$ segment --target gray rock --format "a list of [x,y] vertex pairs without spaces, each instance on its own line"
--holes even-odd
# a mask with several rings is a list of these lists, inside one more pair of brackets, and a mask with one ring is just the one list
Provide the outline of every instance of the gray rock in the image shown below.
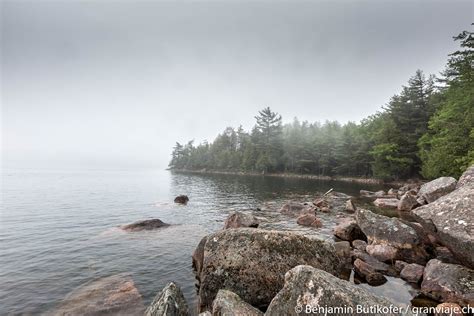
[[182,204],[187,204],[188,200],[189,202],[189,197],[186,195],[181,195],[177,196],[174,200],[175,203]]
[[458,181],[456,188],[459,188],[465,185],[473,185],[474,183],[474,165],[471,165],[461,176]]
[[[390,255],[389,260],[402,260],[411,263],[417,263],[422,264],[426,263],[428,256],[423,246],[422,239],[417,233],[415,229],[396,218],[390,218],[382,215],[376,214],[368,210],[358,209],[356,212],[356,220],[359,226],[367,237],[369,246],[367,246],[367,251],[371,245],[370,250],[374,253],[379,253],[384,260]],[[396,252],[392,252],[395,248]],[[379,245],[378,248],[374,246]]]
[[341,272],[343,263],[337,255],[333,245],[328,242],[308,238],[298,234],[286,232],[247,228],[240,228],[220,231],[205,237],[206,239],[203,251],[202,261],[194,265],[202,267],[198,273],[199,285],[199,305],[201,311],[210,309],[218,290],[223,289],[231,290],[248,303],[258,308],[265,308],[283,285],[285,272],[302,263],[310,265],[336,275]]
[[460,265],[443,263],[436,259],[434,259],[429,261],[424,270],[423,279],[421,286],[422,293],[439,301],[456,303],[462,306],[474,306],[474,270],[468,268]]
[[418,204],[416,195],[413,191],[409,191],[404,194],[401,197],[398,203],[397,208],[398,210],[403,211],[409,211],[411,210]]
[[213,316],[263,316],[263,312],[255,308],[241,299],[238,295],[230,291],[221,289],[218,293],[213,303]]
[[387,197],[385,191],[382,190],[375,192],[364,190],[360,190],[360,195],[361,197],[370,198],[382,198]]
[[363,232],[362,232],[357,223],[355,219],[351,219],[347,218],[345,219],[344,219],[337,225],[333,228],[333,233],[334,235],[342,240],[348,241],[352,241],[357,239],[366,240],[367,238]]
[[152,302],[145,312],[145,316],[187,316],[189,312],[188,307],[183,294],[180,288],[174,283],[170,282],[157,294]]
[[286,203],[281,207],[280,212],[287,215],[298,216],[302,214],[307,212],[312,211],[314,212],[310,206],[304,205],[303,203],[293,202],[291,201]]
[[376,206],[382,208],[397,208],[399,203],[399,200],[395,198],[378,198],[372,203]]
[[351,251],[352,249],[349,242],[347,241],[342,241],[338,242],[335,242],[334,245],[336,252],[337,255],[345,262],[350,263],[351,261]]
[[460,262],[456,259],[452,253],[447,247],[440,246],[435,248],[436,258],[437,259],[445,263],[460,264]]
[[[324,315],[326,311],[328,315],[352,315],[356,314],[357,306],[379,306],[390,307],[393,303],[383,298],[375,296],[364,289],[356,286],[346,281],[339,279],[324,271],[305,265],[299,265],[286,273],[284,286],[273,299],[265,314],[267,316],[294,315]],[[363,315],[396,315],[379,313],[375,312],[369,312],[357,313]],[[301,312],[298,314],[297,308],[301,308]],[[310,313],[306,313],[306,308],[310,309]],[[332,312],[326,308],[333,308]]]
[[248,227],[257,228],[259,225],[259,221],[256,217],[251,214],[244,213],[237,211],[236,211],[229,215],[225,221],[223,230],[224,229],[235,228]]
[[400,277],[408,282],[414,283],[418,283],[420,281],[423,276],[424,268],[423,266],[418,264],[413,263],[411,264],[406,264],[403,268],[400,273]]
[[143,220],[139,221],[129,224],[120,226],[121,229],[130,232],[135,232],[145,230],[151,230],[164,227],[170,226],[169,224],[165,223],[158,219],[149,219],[147,220]]
[[396,270],[401,272],[406,265],[407,265],[409,264],[405,262],[400,260],[396,260],[394,265]]
[[366,249],[367,253],[373,257],[383,262],[391,262],[395,261],[395,259],[399,257],[398,253],[398,249],[390,245],[386,244],[371,244],[366,247]]
[[55,315],[98,315],[111,314],[124,316],[135,315],[143,315],[145,308],[143,304],[142,298],[135,285],[132,278],[125,274],[118,274],[93,281],[82,286],[72,292],[62,301],[58,307],[52,314]]
[[357,239],[352,241],[352,245],[354,248],[365,252],[366,251],[367,243],[366,241]]
[[428,203],[432,203],[439,198],[453,191],[456,187],[457,182],[455,178],[451,177],[441,177],[436,179],[422,185],[418,193],[418,197],[420,197]]
[[425,229],[436,235],[437,239],[452,252],[458,260],[469,267],[474,268],[474,185],[465,185],[440,198],[434,202],[417,208],[412,211],[417,221],[422,224]]
[[352,199],[350,199],[346,201],[345,206],[345,211],[350,212],[355,212],[356,208],[356,207],[353,202]]

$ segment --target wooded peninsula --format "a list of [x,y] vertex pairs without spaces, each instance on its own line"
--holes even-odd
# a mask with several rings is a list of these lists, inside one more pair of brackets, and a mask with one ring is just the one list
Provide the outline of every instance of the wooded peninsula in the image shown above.
[[474,162],[474,32],[464,31],[453,38],[461,45],[458,50],[450,54],[445,68],[438,76],[432,75],[427,76],[418,69],[399,93],[393,96],[381,110],[357,123],[352,121],[342,125],[336,121],[315,122],[301,121],[295,118],[292,123],[283,124],[281,116],[267,107],[257,113],[255,126],[248,133],[241,126],[237,128],[227,127],[212,143],[204,142],[196,146],[192,140],[185,144],[175,143],[169,168],[179,170],[231,171],[239,172],[286,173],[312,174],[324,176],[371,177],[390,180],[397,179],[420,178],[431,179],[442,176],[459,177],[464,170]]

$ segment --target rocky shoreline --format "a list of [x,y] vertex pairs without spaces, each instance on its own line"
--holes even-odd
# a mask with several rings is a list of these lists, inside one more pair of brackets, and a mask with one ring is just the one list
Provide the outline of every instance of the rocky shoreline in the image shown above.
[[[410,315],[414,314],[455,315],[472,314],[474,302],[474,167],[472,165],[458,180],[448,177],[439,178],[424,184],[410,184],[384,192],[361,191],[361,196],[373,201],[375,205],[396,209],[402,214],[410,213],[412,220],[384,216],[356,206],[351,196],[333,191],[316,197],[311,201],[289,201],[274,211],[291,218],[299,225],[315,230],[327,224],[320,217],[329,212],[340,219],[333,228],[334,240],[322,240],[294,232],[261,228],[261,219],[252,213],[236,212],[229,215],[221,230],[206,236],[199,242],[191,258],[197,282],[198,311],[190,311],[179,286],[172,282],[159,292],[146,310],[132,280],[126,275],[121,282],[112,277],[111,282],[97,281],[68,297],[53,315],[80,314],[98,315],[104,312],[119,314],[126,310],[126,314],[153,316],[164,315],[188,315],[196,313],[203,315],[320,315],[328,314],[343,315]],[[387,278],[400,278],[414,285],[421,297],[429,298],[429,303],[423,304],[412,302],[413,311],[356,284],[363,282],[376,287],[387,282]],[[133,223],[129,232],[133,233],[136,227],[147,229],[162,229],[166,223],[153,221]],[[76,304],[85,298],[93,304]]]
[[[365,184],[385,184],[389,185],[400,186],[404,185],[408,181],[385,181],[381,179],[373,178],[342,177],[335,176],[335,177],[307,174],[285,173],[269,173],[263,174],[260,172],[250,172],[228,171],[211,170],[203,169],[199,170],[185,169],[168,169],[169,171],[180,173],[203,174],[219,174],[223,175],[244,176],[259,176],[274,177],[287,178],[306,179],[317,180],[334,181],[349,182]],[[420,183],[420,180],[412,180],[408,182]]]

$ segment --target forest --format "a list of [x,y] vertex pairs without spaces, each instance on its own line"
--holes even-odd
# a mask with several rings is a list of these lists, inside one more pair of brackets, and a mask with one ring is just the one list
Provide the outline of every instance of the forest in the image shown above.
[[311,174],[325,176],[372,177],[385,179],[432,178],[448,175],[458,177],[474,160],[474,32],[464,31],[453,39],[459,43],[459,49],[450,54],[445,69],[437,76],[424,74],[421,70],[417,70],[400,92],[392,97],[378,112],[360,121],[341,124],[337,121],[313,122],[301,121],[295,118],[291,123],[283,124],[282,117],[267,107],[257,113],[255,126],[249,132],[240,127],[236,128],[228,127],[211,143],[206,142],[196,145],[191,141],[185,144],[176,143],[169,166],[171,169],[188,170],[227,171]]

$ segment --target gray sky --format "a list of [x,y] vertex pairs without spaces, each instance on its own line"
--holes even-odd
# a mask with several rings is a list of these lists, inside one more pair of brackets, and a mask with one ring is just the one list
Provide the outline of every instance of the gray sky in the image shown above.
[[171,2],[97,1],[1,1],[1,53],[2,149],[3,165],[7,167],[85,167],[90,168],[166,167],[174,141],[211,140],[227,126],[250,128],[259,109],[268,106],[282,114],[286,123],[296,117],[310,121],[323,120],[357,121],[375,112],[390,99],[419,67],[427,73],[437,73],[443,69],[449,53],[457,48],[451,37],[470,26],[474,16],[472,1],[317,1],[311,2],[177,1]]

